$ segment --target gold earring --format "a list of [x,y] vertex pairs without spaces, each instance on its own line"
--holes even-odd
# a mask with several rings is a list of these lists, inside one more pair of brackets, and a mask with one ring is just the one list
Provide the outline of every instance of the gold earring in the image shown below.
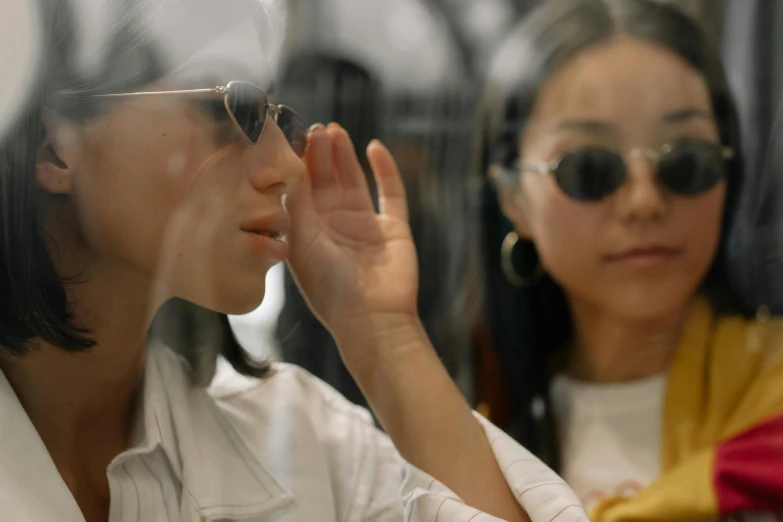
[[513,249],[521,239],[516,232],[512,231],[506,235],[501,246],[501,268],[507,280],[513,285],[517,287],[529,287],[536,283],[544,274],[545,272],[540,260],[538,260],[532,275],[525,277],[520,275],[515,269],[512,258]]

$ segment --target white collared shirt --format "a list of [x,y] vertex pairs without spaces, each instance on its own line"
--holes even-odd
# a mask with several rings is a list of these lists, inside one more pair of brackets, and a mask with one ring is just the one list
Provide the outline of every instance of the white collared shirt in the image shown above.
[[[110,522],[198,522],[209,521],[342,522],[385,522],[488,521],[497,520],[468,506],[442,484],[402,460],[387,436],[376,429],[368,412],[352,404],[320,380],[294,366],[278,364],[274,375],[262,381],[241,376],[222,360],[213,383],[207,389],[191,387],[184,362],[168,348],[150,348],[134,447],[115,457],[107,468],[111,497]],[[0,371],[0,520],[27,522],[85,522],[81,512],[4,375]],[[512,490],[535,522],[588,520],[577,498],[554,472],[484,419],[480,419]]]

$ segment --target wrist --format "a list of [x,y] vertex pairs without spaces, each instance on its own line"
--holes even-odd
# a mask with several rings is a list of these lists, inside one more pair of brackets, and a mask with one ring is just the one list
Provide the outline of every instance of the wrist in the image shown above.
[[385,314],[369,314],[348,322],[338,330],[332,332],[344,362],[357,381],[362,381],[364,376],[377,374],[378,370],[391,371],[399,365],[407,365],[415,358],[422,354],[435,354],[420,318],[416,314],[387,313]]

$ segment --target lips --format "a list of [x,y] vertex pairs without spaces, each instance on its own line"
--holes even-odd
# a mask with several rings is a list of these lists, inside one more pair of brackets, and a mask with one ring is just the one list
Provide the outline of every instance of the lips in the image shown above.
[[288,258],[289,246],[285,239],[290,227],[290,222],[286,212],[279,211],[254,220],[243,225],[241,229],[247,239],[247,244],[250,250],[265,260],[283,261]]
[[614,255],[609,256],[610,258],[621,259],[629,257],[646,256],[672,256],[680,253],[681,249],[670,247],[660,247],[657,246],[653,247],[648,247],[636,248]]
[[242,226],[241,230],[245,232],[270,238],[274,240],[282,240],[288,232],[290,227],[290,220],[285,212],[276,212],[257,219]]
[[263,236],[268,237],[275,240],[281,240],[285,237],[285,233],[281,231],[276,231],[253,229],[243,229],[243,231]]
[[651,245],[632,248],[606,257],[607,262],[620,263],[643,266],[650,266],[659,264],[678,257],[682,254],[683,248],[658,245]]

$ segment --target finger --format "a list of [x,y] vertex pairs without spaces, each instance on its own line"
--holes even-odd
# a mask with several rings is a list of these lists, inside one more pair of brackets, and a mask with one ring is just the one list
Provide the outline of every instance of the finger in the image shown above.
[[374,140],[368,145],[367,153],[378,188],[380,212],[387,215],[403,220],[408,221],[408,209],[405,190],[396,162],[386,147],[378,140]]
[[370,208],[372,203],[365,174],[361,166],[352,142],[348,133],[336,123],[328,125],[327,132],[332,139],[334,162],[336,167],[338,180],[344,191],[344,196],[354,203]]
[[305,155],[305,162],[310,175],[311,185],[314,192],[322,192],[336,191],[337,187],[337,180],[335,176],[331,140],[323,125],[317,124],[312,127],[308,137],[308,144]]

